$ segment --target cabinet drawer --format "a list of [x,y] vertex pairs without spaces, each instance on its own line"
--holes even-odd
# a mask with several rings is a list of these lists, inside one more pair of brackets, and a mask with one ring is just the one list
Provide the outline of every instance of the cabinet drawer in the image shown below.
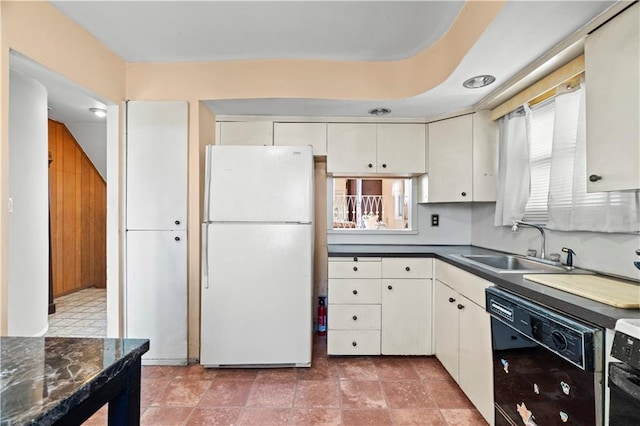
[[379,330],[381,322],[381,309],[380,305],[330,305],[328,311],[328,329],[333,330],[349,330],[353,329],[366,330]]
[[328,266],[328,278],[381,278],[381,261],[361,261],[359,258],[358,261],[354,261],[353,258],[345,258],[351,260],[345,261],[329,261]]
[[331,279],[328,283],[328,304],[379,304],[381,301],[381,294],[380,279]]
[[356,331],[346,330],[328,331],[327,346],[328,355],[380,355],[380,330],[360,330]]
[[432,264],[433,260],[429,258],[384,258],[382,261],[382,278],[432,278]]
[[486,307],[485,296],[485,289],[494,285],[494,284],[475,275],[447,263],[440,261],[436,261],[436,278],[462,295],[466,297],[478,305],[484,308]]

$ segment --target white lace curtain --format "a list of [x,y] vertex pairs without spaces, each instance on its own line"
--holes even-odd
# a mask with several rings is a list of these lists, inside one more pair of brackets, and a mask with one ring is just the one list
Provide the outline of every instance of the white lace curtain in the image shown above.
[[[583,85],[570,92],[559,94],[552,103],[543,107],[553,109],[552,148],[547,205],[548,209],[547,228],[566,231],[619,232],[640,232],[640,191],[586,193],[586,146],[585,91]],[[547,123],[536,123],[537,116],[525,107],[523,115],[511,114],[500,119],[500,161],[498,195],[496,206],[495,226],[510,225],[514,219],[523,219],[530,196],[531,171],[530,166],[532,129],[539,125],[547,127]]]

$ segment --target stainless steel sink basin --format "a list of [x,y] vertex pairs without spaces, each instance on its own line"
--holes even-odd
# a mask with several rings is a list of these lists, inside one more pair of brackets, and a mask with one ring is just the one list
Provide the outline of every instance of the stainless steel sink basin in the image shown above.
[[563,273],[568,271],[564,267],[559,264],[554,264],[549,261],[536,260],[535,258],[513,255],[454,255],[458,258],[474,265],[488,269],[498,273]]

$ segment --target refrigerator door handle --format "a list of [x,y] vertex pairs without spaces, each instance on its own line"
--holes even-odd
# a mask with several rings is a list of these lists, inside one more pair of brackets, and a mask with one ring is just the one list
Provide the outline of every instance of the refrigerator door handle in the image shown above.
[[202,240],[204,248],[202,251],[202,279],[205,290],[209,288],[209,278],[208,280],[209,272],[209,267],[208,263],[209,255],[208,257],[209,250],[208,237],[207,226],[205,223],[202,228]]

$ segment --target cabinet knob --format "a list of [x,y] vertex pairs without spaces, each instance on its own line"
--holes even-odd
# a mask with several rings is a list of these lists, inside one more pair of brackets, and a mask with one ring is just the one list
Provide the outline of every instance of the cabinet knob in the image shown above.
[[353,347],[356,347],[357,346],[357,342],[353,341],[352,344]]
[[593,174],[589,176],[589,181],[592,182],[596,182],[602,179],[602,176]]
[[464,305],[460,304],[459,305],[458,303],[457,308],[460,310],[464,309]]
[[353,268],[353,271],[358,271],[358,269],[355,265]]
[[372,168],[373,166],[372,162],[371,164],[370,162],[368,165],[369,168]]
[[355,262],[359,261],[358,260],[358,257],[354,257],[353,260]]
[[392,285],[388,285],[387,289],[388,288],[390,290],[394,289],[393,288]]
[[355,321],[357,321],[357,319],[358,319],[356,315],[355,315],[351,318]]
[[466,192],[461,192],[461,194],[464,198],[467,194]]
[[412,269],[408,266],[404,268],[406,269],[405,270],[408,272]]
[[447,300],[451,303],[454,303],[456,300],[453,298],[451,297]]
[[386,163],[381,165],[383,166],[381,167],[386,168],[387,167]]
[[176,224],[174,225],[180,225],[181,222],[178,220],[177,219],[174,223]]
[[357,290],[353,290],[352,292],[355,296],[356,294],[357,296],[358,292]]
[[180,241],[180,237],[177,236],[173,239],[176,241]]

